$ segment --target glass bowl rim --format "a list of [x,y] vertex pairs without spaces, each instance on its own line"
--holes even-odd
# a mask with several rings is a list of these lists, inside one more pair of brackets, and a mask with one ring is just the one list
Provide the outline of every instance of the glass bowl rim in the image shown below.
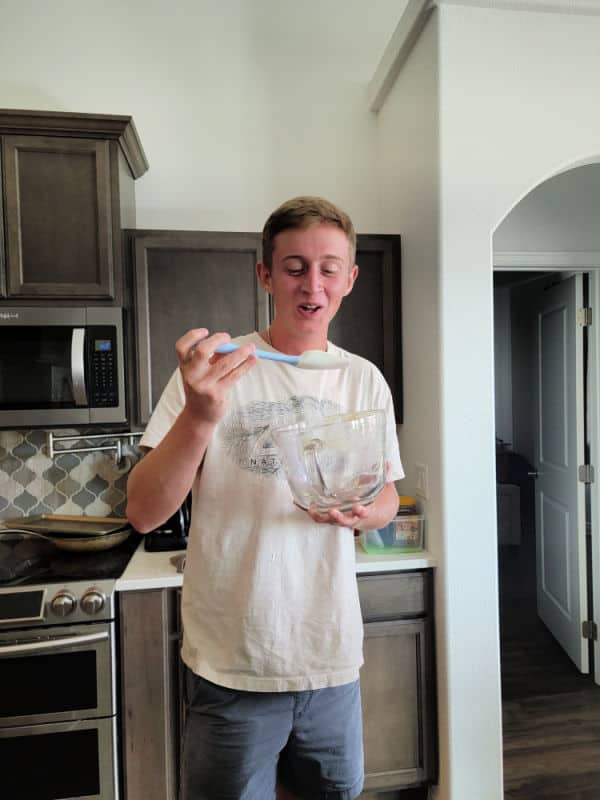
[[293,432],[298,433],[314,428],[320,428],[332,426],[336,424],[375,417],[379,417],[385,420],[385,410],[380,408],[375,409],[368,409],[350,412],[339,413],[322,417],[318,420],[300,420],[294,423],[272,427],[271,432],[272,434]]

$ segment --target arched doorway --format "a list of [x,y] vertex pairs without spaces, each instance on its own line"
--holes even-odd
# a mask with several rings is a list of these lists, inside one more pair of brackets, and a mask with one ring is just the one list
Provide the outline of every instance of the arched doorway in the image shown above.
[[[568,455],[553,456],[554,462],[564,462],[565,472],[595,461],[598,450],[596,369],[598,348],[597,333],[582,326],[577,333],[583,341],[580,386],[575,386],[574,371],[565,382],[560,354],[550,350],[551,341],[559,340],[569,324],[559,297],[569,282],[580,287],[587,304],[600,309],[597,302],[600,256],[600,164],[570,168],[537,186],[509,212],[494,234],[494,262],[498,511],[498,544],[505,797],[515,800],[551,799],[573,796],[587,800],[600,796],[600,744],[596,733],[600,717],[600,688],[594,682],[594,666],[599,677],[600,668],[593,641],[574,639],[580,653],[567,655],[551,620],[540,619],[540,592],[547,594],[559,620],[571,616],[574,630],[593,618],[600,592],[593,589],[600,584],[598,550],[597,498],[594,484],[571,480],[582,501],[578,526],[574,509],[541,491],[534,475],[540,474],[544,445],[544,425],[572,403],[575,422],[560,441],[576,438],[578,446]],[[533,385],[541,387],[540,375],[553,373],[559,381],[546,404]],[[549,522],[549,507],[555,512],[555,528]],[[574,559],[580,560],[580,571],[572,570]],[[577,391],[584,402],[577,408]],[[582,464],[572,462],[576,451]],[[564,363],[574,361],[573,350]],[[558,393],[565,404],[554,402]]]

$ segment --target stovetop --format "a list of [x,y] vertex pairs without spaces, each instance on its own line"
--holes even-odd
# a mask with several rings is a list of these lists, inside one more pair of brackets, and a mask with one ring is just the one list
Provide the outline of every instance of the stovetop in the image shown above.
[[141,539],[141,535],[134,532],[119,546],[103,551],[79,553],[59,550],[50,542],[25,536],[0,536],[0,587],[33,585],[37,584],[70,583],[76,581],[92,581],[115,579],[121,576]]

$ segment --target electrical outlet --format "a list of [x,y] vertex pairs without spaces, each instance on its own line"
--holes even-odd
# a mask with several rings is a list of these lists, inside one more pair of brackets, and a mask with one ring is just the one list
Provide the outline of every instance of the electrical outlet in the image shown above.
[[424,499],[428,499],[428,469],[426,465],[419,463],[415,464],[415,491],[416,495]]

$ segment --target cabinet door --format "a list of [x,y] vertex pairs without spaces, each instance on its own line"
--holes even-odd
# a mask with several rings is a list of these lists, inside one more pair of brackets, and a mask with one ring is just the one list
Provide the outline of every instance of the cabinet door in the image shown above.
[[401,307],[401,282],[400,237],[392,235],[364,235],[357,236],[356,262],[359,266],[359,275],[352,291],[343,301],[339,310],[329,327],[329,339],[336,344],[371,361],[382,371],[392,391],[397,425],[403,422]]
[[121,697],[122,743],[121,750],[123,773],[124,800],[176,800],[178,789],[180,727],[179,680],[180,673],[178,608],[179,602],[177,590],[127,591],[119,595],[121,632]]
[[432,779],[433,766],[431,705],[433,690],[431,684],[432,670],[429,639],[429,622],[425,619],[413,621],[391,621],[367,623],[364,627],[364,664],[361,670],[361,688],[363,711],[363,731],[365,755],[365,791],[386,790],[420,784]]
[[7,269],[7,296],[16,298],[71,297],[98,299],[114,297],[114,263],[109,142],[65,137],[21,136],[4,136],[3,144]]
[[260,257],[260,234],[195,232],[185,233],[167,231],[134,235],[135,295],[135,325],[138,401],[138,423],[145,425],[176,364],[175,341],[191,328],[206,327],[211,333],[225,331],[234,336],[267,327],[269,319],[269,302],[256,277],[255,266]]

